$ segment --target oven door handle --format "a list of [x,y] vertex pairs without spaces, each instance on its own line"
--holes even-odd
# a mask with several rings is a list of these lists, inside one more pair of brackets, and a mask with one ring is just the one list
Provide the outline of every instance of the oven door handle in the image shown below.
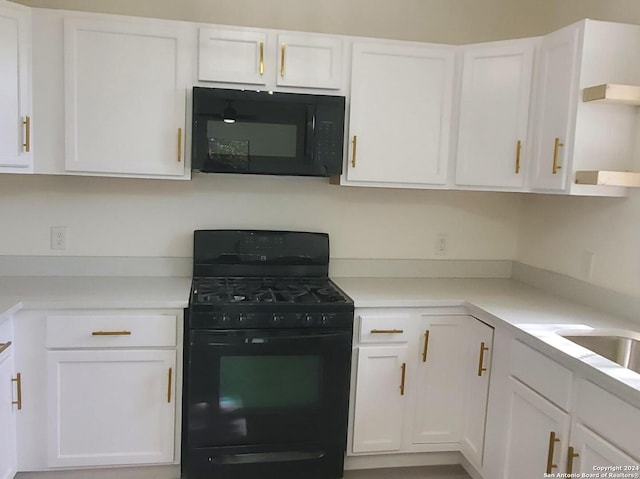
[[287,341],[300,340],[338,339],[343,338],[351,342],[352,332],[348,330],[336,331],[315,331],[311,334],[301,334],[300,330],[286,332],[289,334],[269,334],[272,333],[282,333],[282,330],[263,331],[247,330],[245,334],[239,334],[237,330],[231,333],[228,331],[197,331],[193,333],[191,344],[196,345],[219,346],[229,346],[241,344],[272,344]]

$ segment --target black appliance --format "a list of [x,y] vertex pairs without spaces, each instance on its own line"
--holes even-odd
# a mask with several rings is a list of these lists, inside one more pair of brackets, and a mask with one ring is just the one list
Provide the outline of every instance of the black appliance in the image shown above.
[[186,310],[183,415],[183,477],[190,479],[336,479],[342,477],[346,440],[354,302],[328,278],[329,237],[321,233],[243,230],[202,230],[194,232],[194,276],[189,306]]
[[193,87],[192,169],[200,172],[312,176],[326,176],[341,175],[343,160],[345,98],[340,96],[302,94]]

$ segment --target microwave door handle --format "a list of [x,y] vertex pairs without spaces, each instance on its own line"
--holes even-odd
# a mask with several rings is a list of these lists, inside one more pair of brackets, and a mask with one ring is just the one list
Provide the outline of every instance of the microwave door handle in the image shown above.
[[314,163],[315,135],[316,121],[315,108],[312,106],[307,106],[307,131],[305,145],[305,159],[312,164]]

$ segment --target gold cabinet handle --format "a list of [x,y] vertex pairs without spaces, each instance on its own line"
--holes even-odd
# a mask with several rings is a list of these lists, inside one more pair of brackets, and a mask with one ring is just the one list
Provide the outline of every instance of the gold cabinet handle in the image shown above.
[[371,334],[400,334],[404,333],[404,331],[400,329],[373,329],[369,332],[371,332]]
[[554,142],[554,146],[553,165],[552,171],[554,175],[557,174],[557,170],[561,169],[562,167],[558,163],[558,154],[559,148],[564,146],[563,142],[562,144],[559,138],[556,137]]
[[422,356],[422,361],[426,363],[428,347],[429,337],[429,330],[426,330],[424,334],[424,344]]
[[11,346],[12,342],[10,341],[9,341],[5,343],[0,343],[0,353],[4,352],[7,349]]
[[402,363],[401,370],[401,374],[400,393],[402,395],[404,395],[405,389],[406,366],[406,363]]
[[172,391],[172,368],[169,368],[168,373],[168,379],[167,398],[167,403],[171,403]]
[[23,147],[25,152],[30,152],[31,134],[30,129],[31,131],[31,120],[29,116],[26,116],[23,122],[23,124],[25,127],[25,142],[23,143]]
[[574,458],[579,457],[579,454],[575,452],[575,451],[574,447],[569,446],[568,451],[567,465],[566,472],[571,475],[573,467],[573,462]]
[[559,467],[555,464],[553,464],[554,455],[555,443],[561,441],[557,436],[556,438],[556,433],[552,431],[550,434],[549,442],[548,455],[546,469],[546,474],[551,474],[553,469]]
[[12,378],[11,381],[16,383],[17,399],[16,401],[12,401],[12,405],[17,405],[17,409],[20,410],[22,409],[22,386],[21,373],[17,373],[16,378]]
[[178,128],[178,160],[176,161],[181,162],[182,160],[182,128]]
[[356,164],[356,155],[357,141],[357,137],[358,136],[354,135],[352,141],[352,159],[351,163],[353,168],[355,168]]
[[131,331],[123,330],[121,331],[94,331],[92,332],[92,336],[129,336],[132,334]]
[[264,41],[260,41],[259,50],[260,59],[259,60],[259,73],[262,77],[264,74]]
[[478,376],[482,376],[483,371],[484,372],[488,370],[484,367],[484,352],[489,350],[490,349],[486,346],[484,342],[481,342],[479,355]]
[[518,174],[520,173],[520,166],[521,154],[522,144],[521,140],[517,140],[516,158],[515,169],[515,173]]
[[281,46],[281,61],[280,72],[280,76],[283,77],[285,76],[285,63],[286,47],[286,43],[282,41]]

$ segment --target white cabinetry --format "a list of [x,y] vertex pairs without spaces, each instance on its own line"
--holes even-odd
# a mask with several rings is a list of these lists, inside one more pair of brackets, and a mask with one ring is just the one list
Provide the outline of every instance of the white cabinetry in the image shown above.
[[[351,453],[450,451],[459,450],[462,437],[462,420],[470,415],[465,413],[469,385],[475,392],[478,387],[469,380],[479,373],[478,348],[474,348],[474,354],[469,354],[469,345],[473,343],[479,346],[490,328],[485,325],[478,329],[477,320],[471,316],[453,314],[441,315],[418,309],[368,309],[357,312],[359,333],[354,393],[353,430]],[[473,398],[480,405],[472,412],[483,416],[470,419],[479,423],[481,431],[471,433],[481,456],[486,414],[486,388],[483,396]],[[484,377],[488,375],[492,335],[489,331],[487,342],[483,351]]]
[[178,352],[181,311],[124,310],[65,311],[19,311],[16,323],[16,337],[25,339],[16,357],[23,374],[23,409],[18,419],[18,461],[20,471],[43,471],[63,468],[92,467],[113,465],[176,464],[180,446],[176,439],[176,424],[179,417],[181,369]]
[[346,177],[344,184],[369,186],[424,187],[444,186],[447,181],[454,75],[455,47],[450,46],[394,42],[382,43],[356,42],[353,47],[349,139],[350,149],[345,169]]
[[462,186],[495,187],[517,190],[523,188],[527,157],[529,117],[535,48],[538,38],[526,39],[464,46],[464,52],[455,184]]
[[31,14],[29,8],[10,2],[0,1],[0,165],[0,173],[29,173],[33,171],[33,162],[31,137],[32,133],[31,128],[32,117],[31,106]]
[[186,178],[191,171],[185,167],[185,113],[187,77],[189,71],[188,32],[180,23],[138,19],[129,21],[113,20],[98,15],[85,18],[66,18],[64,23],[66,171],[81,174],[97,174],[107,176],[134,176],[172,178]]
[[201,81],[256,85],[271,89],[278,87],[294,87],[328,89],[342,89],[343,49],[343,41],[341,37],[327,35],[280,33],[273,31],[245,29],[230,29],[202,27],[199,32],[199,60],[198,79]]
[[[637,466],[640,449],[635,432],[640,425],[640,410],[581,378],[575,378],[572,372],[540,353],[518,341],[514,341],[512,345],[510,370],[512,375],[508,379],[508,398],[505,425],[506,447],[501,475],[503,479],[518,477],[533,479],[541,477],[545,474],[578,473],[598,473],[592,466]],[[574,384],[577,391],[572,395]]]
[[575,184],[575,172],[583,170],[628,170],[634,153],[636,112],[633,107],[582,102],[582,89],[606,83],[640,84],[640,72],[634,66],[640,53],[640,26],[585,20],[564,28],[544,37],[541,45],[539,73],[537,81],[537,108],[535,125],[534,157],[530,183],[532,190],[583,195],[621,196],[625,194],[624,188],[583,185]]
[[17,471],[16,432],[16,417],[18,406],[18,377],[15,373],[13,350],[15,346],[13,337],[12,318],[0,324],[0,479],[13,479]]

